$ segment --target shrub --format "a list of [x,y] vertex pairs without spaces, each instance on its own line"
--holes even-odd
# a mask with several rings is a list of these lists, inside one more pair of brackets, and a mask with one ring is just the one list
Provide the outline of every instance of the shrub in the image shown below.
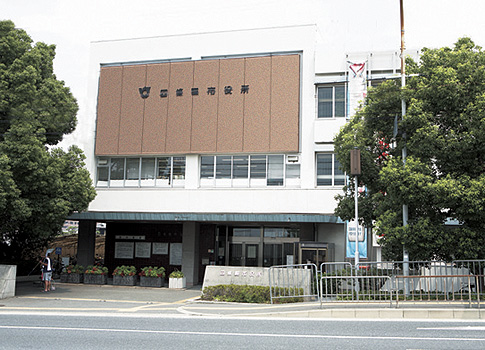
[[174,270],[174,271],[170,273],[169,278],[183,278],[184,276],[183,272],[182,272],[178,270]]
[[114,276],[132,276],[136,275],[136,267],[134,266],[127,266],[124,265],[116,267],[112,274]]
[[106,267],[97,266],[89,265],[84,272],[86,274],[105,275],[108,273],[108,268]]
[[[207,287],[203,290],[202,300],[211,300],[231,302],[256,303],[270,303],[271,301],[270,286],[237,285],[231,284],[229,285],[219,285]],[[304,294],[302,289],[295,290],[294,288],[273,288],[274,296],[301,294]],[[303,302],[303,297],[291,297],[289,298],[284,298],[278,299],[278,303]]]
[[163,267],[154,267],[150,266],[148,267],[144,267],[142,268],[140,273],[139,274],[140,276],[151,277],[165,277],[165,268]]
[[84,267],[81,265],[73,265],[71,264],[63,268],[62,272],[67,274],[76,273],[84,273]]

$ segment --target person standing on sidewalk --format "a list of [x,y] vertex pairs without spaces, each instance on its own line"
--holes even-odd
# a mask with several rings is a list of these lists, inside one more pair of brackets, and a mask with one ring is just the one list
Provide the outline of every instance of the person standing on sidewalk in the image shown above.
[[51,290],[52,269],[52,266],[50,257],[50,253],[47,253],[44,259],[40,261],[41,266],[43,266],[43,270],[42,279],[44,281],[44,285],[45,289],[44,292],[47,292]]

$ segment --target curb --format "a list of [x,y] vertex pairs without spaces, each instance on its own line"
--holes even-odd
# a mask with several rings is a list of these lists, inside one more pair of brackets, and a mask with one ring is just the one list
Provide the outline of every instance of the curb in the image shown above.
[[310,310],[275,313],[246,314],[243,316],[254,317],[269,317],[292,318],[327,319],[378,319],[413,320],[420,319],[433,320],[431,319],[440,320],[449,319],[456,320],[485,320],[485,315],[481,313],[481,310],[444,309],[443,309],[329,309],[325,310]]

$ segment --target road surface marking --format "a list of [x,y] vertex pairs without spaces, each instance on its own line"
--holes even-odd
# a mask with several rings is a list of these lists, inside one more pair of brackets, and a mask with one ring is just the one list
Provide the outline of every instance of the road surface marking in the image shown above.
[[308,338],[331,339],[347,339],[392,340],[414,340],[437,341],[462,341],[485,342],[485,338],[453,338],[419,337],[376,336],[363,336],[341,335],[329,335],[297,334],[274,334],[260,333],[210,332],[182,331],[145,330],[127,329],[112,329],[84,328],[70,327],[16,326],[0,326],[0,329],[11,329],[36,330],[47,331],[51,330],[60,331],[74,331],[97,332],[133,333],[167,334],[199,335],[234,336],[240,336],[245,337],[249,336],[253,337],[294,338]]

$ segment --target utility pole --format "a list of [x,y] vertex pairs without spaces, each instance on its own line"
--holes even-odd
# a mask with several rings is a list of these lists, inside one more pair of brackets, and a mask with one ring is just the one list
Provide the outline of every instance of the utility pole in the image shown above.
[[[404,29],[404,10],[403,1],[405,0],[400,0],[400,14],[401,36],[401,78],[401,84],[403,91],[406,85],[405,68],[405,59],[404,52],[405,48],[404,37],[405,30]],[[409,257],[408,252],[405,246],[403,246],[403,270],[404,276],[409,276]],[[403,131],[403,136],[404,144],[402,150],[403,167],[407,166],[406,165],[406,158],[407,154],[406,143],[406,133],[407,132]],[[405,228],[408,224],[408,205],[404,203],[402,208],[403,212],[403,225]],[[401,101],[402,113],[402,120],[406,114],[406,102],[403,96]],[[405,278],[405,295],[409,294],[409,282],[407,278]]]

